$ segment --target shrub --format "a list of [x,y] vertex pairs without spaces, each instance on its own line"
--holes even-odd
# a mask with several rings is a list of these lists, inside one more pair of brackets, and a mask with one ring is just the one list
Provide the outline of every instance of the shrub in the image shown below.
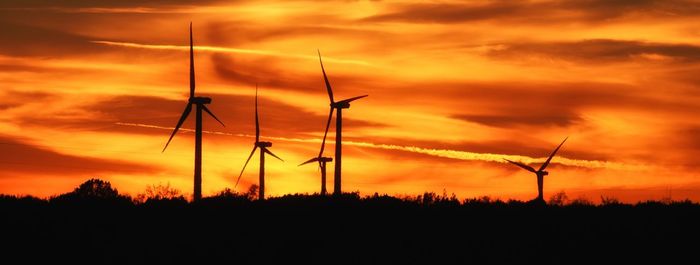
[[560,191],[551,196],[549,200],[548,204],[552,206],[564,206],[568,201],[569,200],[568,197],[564,191]]
[[150,185],[146,187],[145,193],[140,193],[133,199],[137,202],[143,203],[149,200],[173,200],[175,199],[180,200],[184,200],[185,198],[181,191],[177,189],[170,186],[170,182],[166,184]]

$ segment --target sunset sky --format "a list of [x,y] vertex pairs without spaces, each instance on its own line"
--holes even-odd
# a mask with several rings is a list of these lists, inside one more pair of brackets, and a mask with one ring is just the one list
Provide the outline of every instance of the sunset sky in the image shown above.
[[[364,194],[416,195],[426,191],[454,193],[462,199],[480,196],[526,200],[537,196],[535,175],[504,162],[505,157],[538,166],[565,137],[570,137],[550,166],[544,185],[545,199],[560,191],[597,202],[603,195],[629,202],[664,198],[700,200],[700,1],[684,0],[402,1],[290,1],[4,0],[0,2],[0,167],[0,193],[48,196],[66,192],[87,179],[97,177],[110,181],[119,191],[135,195],[151,185],[168,183],[188,194],[192,193],[194,134],[186,130],[176,135],[166,152],[160,153],[185,106],[188,95],[188,26],[193,23],[198,95],[213,97],[209,107],[227,126],[223,127],[209,117],[204,118],[203,193],[208,196],[233,185],[254,142],[254,84],[260,85],[260,110],[263,140],[274,142],[270,150],[286,161],[267,160],[267,195],[319,192],[320,175],[316,166],[296,166],[317,155],[328,111],[328,100],[316,52],[319,48],[337,99],[369,94],[344,111],[343,189]],[[253,159],[236,190],[242,191],[257,183],[257,158]],[[333,125],[325,155],[333,156]],[[193,129],[195,119],[192,115],[182,128]]]

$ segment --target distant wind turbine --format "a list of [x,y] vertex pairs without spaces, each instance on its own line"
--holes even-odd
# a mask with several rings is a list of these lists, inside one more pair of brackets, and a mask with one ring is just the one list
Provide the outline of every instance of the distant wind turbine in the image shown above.
[[320,155],[311,159],[299,165],[300,166],[314,162],[318,162],[321,173],[321,190],[320,194],[324,197],[327,193],[326,184],[326,164],[327,162],[331,162],[333,159],[329,157],[323,157],[322,154],[318,154]]
[[552,159],[560,148],[568,138],[567,136],[563,141],[552,153],[548,158],[541,166],[537,171],[533,168],[520,162],[517,162],[506,159],[505,160],[509,162],[526,170],[536,174],[537,178],[538,191],[538,195],[536,199],[538,201],[544,201],[543,196],[543,186],[544,176],[549,174],[545,169],[549,164]]
[[330,101],[330,109],[327,124],[322,143],[319,159],[321,158],[323,153],[325,142],[334,110],[337,110],[336,121],[335,154],[334,187],[333,195],[339,195],[342,193],[341,188],[341,178],[342,156],[342,109],[348,109],[350,106],[350,102],[369,96],[365,95],[350,98],[336,102],[334,99],[332,89],[324,68],[320,53],[318,50],[319,60],[323,74],[325,83]]
[[193,200],[197,201],[202,198],[201,187],[202,177],[201,173],[202,163],[202,111],[205,111],[221,124],[225,126],[205,105],[211,103],[211,98],[207,97],[195,97],[195,81],[194,58],[193,47],[192,28],[192,24],[190,24],[190,94],[187,105],[175,128],[162,151],[164,152],[173,138],[192,110],[192,105],[196,105],[196,118],[195,141],[195,154],[194,177],[194,183]]
[[256,84],[255,107],[255,119],[256,131],[254,147],[251,152],[244,165],[234,187],[235,188],[238,184],[243,173],[247,165],[251,159],[255,152],[257,148],[260,148],[260,152],[259,181],[259,193],[258,191],[259,200],[263,200],[265,196],[264,197],[265,185],[265,154],[268,154],[276,158],[281,161],[284,161],[273,153],[267,149],[272,146],[272,142],[261,142],[259,138],[260,138],[260,130],[258,110],[258,88]]

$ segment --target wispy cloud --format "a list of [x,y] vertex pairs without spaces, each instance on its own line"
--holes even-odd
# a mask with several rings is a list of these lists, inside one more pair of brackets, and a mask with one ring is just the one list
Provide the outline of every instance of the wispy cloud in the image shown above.
[[696,62],[700,60],[700,46],[687,44],[659,43],[637,41],[606,39],[592,39],[570,42],[528,42],[505,44],[500,45],[501,48],[489,51],[488,55],[495,57],[506,57],[509,59],[526,58],[529,56],[537,56],[548,59],[553,58],[588,63],[613,63],[628,62],[632,60],[659,61]]
[[[412,146],[407,146],[366,142],[352,141],[344,141],[343,145],[355,146],[359,147],[401,151],[416,153],[439,157],[470,161],[476,161],[506,163],[505,159],[520,161],[527,164],[534,163],[543,163],[547,157],[537,158],[527,156],[487,153],[482,153],[444,149],[435,149]],[[642,165],[630,164],[615,162],[595,160],[589,160],[571,159],[564,157],[557,157],[553,162],[568,166],[596,169],[631,170],[643,170],[648,168]],[[291,142],[310,143],[321,143],[322,139],[315,138],[311,139],[279,137],[269,137],[261,136],[261,138]],[[174,130],[174,127],[159,126],[147,124],[129,123],[118,122],[114,124],[125,126],[129,126],[158,129],[167,130]],[[205,131],[202,133],[251,138],[255,138],[255,135],[243,134],[237,134],[215,131]],[[194,130],[182,128],[180,130],[186,132],[194,132]],[[327,140],[327,143],[335,143]]]
[[[222,53],[248,54],[253,55],[271,56],[301,59],[312,60],[318,60],[318,57],[313,55],[306,55],[285,53],[277,51],[261,50],[245,49],[209,46],[195,46],[195,50],[204,51]],[[164,50],[189,50],[189,46],[180,45],[148,44],[143,44],[127,42],[119,42],[99,40],[94,40],[93,43],[102,44],[112,46],[147,49]],[[368,62],[359,60],[342,59],[331,57],[324,57],[323,60],[329,62],[368,66],[372,65]]]
[[365,18],[364,21],[392,22],[396,21],[416,23],[459,23],[489,20],[503,22],[531,23],[557,23],[574,22],[597,23],[608,22],[614,19],[622,19],[630,17],[639,18],[639,17],[659,19],[669,17],[694,17],[700,9],[700,2],[689,0],[579,0],[575,1],[559,0],[546,0],[542,1],[474,1],[432,2],[424,1],[413,3],[392,5],[389,11]]

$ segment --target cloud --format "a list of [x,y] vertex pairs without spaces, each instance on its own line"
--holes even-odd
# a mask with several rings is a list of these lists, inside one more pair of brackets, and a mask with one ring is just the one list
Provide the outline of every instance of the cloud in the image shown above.
[[206,31],[206,36],[207,40],[218,46],[235,46],[251,44],[257,44],[262,42],[283,41],[313,38],[345,38],[359,40],[370,38],[373,39],[389,39],[397,36],[386,31],[370,28],[361,28],[344,25],[340,25],[322,24],[318,25],[313,21],[305,22],[305,16],[300,18],[299,23],[257,23],[253,21],[242,21],[234,23],[229,21],[223,22],[212,22],[207,24]]
[[[211,56],[215,74],[223,80],[235,84],[252,86],[257,83],[262,87],[270,87],[288,90],[292,90],[318,94],[327,94],[319,64],[317,72],[309,74],[292,71],[278,66],[278,61],[270,58],[247,58],[233,57],[220,54],[215,54]],[[326,66],[326,72],[333,86],[336,97],[339,93],[337,87],[343,87],[343,95],[355,95],[368,94],[367,91],[351,90],[347,89],[371,87],[371,80],[359,76],[338,74],[334,72]],[[328,60],[323,57],[324,63]]]
[[627,17],[638,17],[659,19],[665,17],[693,17],[700,11],[700,5],[697,1],[683,0],[582,0],[575,1],[558,0],[550,1],[492,1],[470,2],[434,3],[422,3],[400,4],[380,14],[364,18],[363,21],[378,22],[397,21],[415,23],[460,23],[491,20],[501,23],[518,23],[533,24],[575,22],[596,23]]
[[153,167],[130,162],[78,156],[60,153],[53,151],[48,146],[38,146],[18,139],[18,137],[4,135],[0,135],[0,144],[3,148],[0,158],[2,166],[2,171],[9,174],[29,174],[60,175],[64,176],[72,174],[78,175],[104,173],[146,173],[155,171]]
[[221,0],[139,0],[102,0],[98,1],[88,0],[3,0],[0,4],[0,8],[35,8],[58,7],[72,8],[87,7],[100,7],[104,8],[117,7],[156,7],[179,6],[195,6],[205,4],[210,4],[218,2],[225,2]]
[[465,120],[489,126],[500,127],[512,127],[521,125],[536,126],[557,126],[564,127],[569,126],[581,121],[581,117],[575,113],[513,113],[509,114],[471,114],[455,115],[456,118]]
[[[400,145],[384,143],[378,143],[362,141],[355,141],[348,139],[343,139],[343,146],[357,147],[391,151],[399,151],[425,155],[442,158],[447,158],[468,161],[506,163],[505,159],[520,161],[527,164],[534,163],[542,163],[547,159],[548,153],[546,153],[541,157],[531,157],[520,155],[485,153],[457,150],[430,148],[408,145]],[[603,168],[619,170],[641,170],[646,169],[646,165],[621,163],[612,161],[596,160],[574,159],[560,156],[555,163],[569,166],[593,169],[599,169]],[[297,138],[268,136],[263,138],[265,139],[304,143],[321,143],[321,138]],[[165,130],[172,130],[173,127],[156,126],[147,124],[120,123],[116,124],[120,126],[138,127]],[[208,130],[204,133],[215,135],[229,135],[234,136],[253,137],[249,135],[232,134],[215,130]],[[326,141],[330,146],[334,141]]]
[[[32,91],[25,91],[13,90],[9,89],[2,92],[2,98],[0,101],[0,110],[5,110],[20,107],[26,104],[35,102],[40,101],[51,101],[57,98],[54,94],[44,92]],[[23,69],[23,66],[18,68]]]
[[3,28],[3,34],[13,37],[4,38],[0,45],[0,54],[5,54],[11,56],[28,56],[57,57],[80,54],[82,55],[99,52],[106,51],[105,47],[89,42],[89,38],[78,34],[70,33],[59,30],[13,23],[0,19],[0,28]]
[[[647,109],[652,106],[660,111],[685,111],[698,108],[698,106],[667,101],[656,97],[648,92],[642,93],[644,87],[626,84],[598,82],[534,81],[489,81],[455,82],[439,81],[430,83],[415,82],[399,84],[382,90],[386,94],[400,93],[406,97],[402,101],[406,104],[418,104],[440,102],[442,107],[449,111],[451,117],[496,127],[504,127],[512,125],[546,125],[567,126],[581,121],[582,111],[594,108],[601,109]],[[438,87],[439,91],[423,89],[426,87]]]
[[519,13],[525,6],[516,2],[501,1],[496,3],[483,5],[459,4],[436,4],[432,3],[410,4],[402,5],[396,8],[396,10],[386,13],[365,18],[364,21],[393,21],[416,22],[449,23],[467,22],[478,20],[492,19],[515,13]]
[[[172,100],[158,97],[140,96],[120,96],[103,99],[82,109],[81,113],[90,113],[88,117],[81,119],[73,117],[66,119],[34,117],[28,117],[21,122],[50,127],[77,128],[91,130],[146,134],[164,134],[160,131],[147,128],[134,128],[115,125],[115,123],[132,123],[171,127],[175,125],[186,105],[186,98],[179,100]],[[282,136],[297,137],[322,133],[324,128],[327,117],[306,111],[298,107],[261,97],[259,101],[259,108],[262,131],[265,136]],[[254,132],[254,96],[249,96],[214,94],[201,96],[209,96],[213,99],[208,108],[228,126],[223,128],[214,119],[205,114],[204,129],[223,131],[236,134],[249,134]],[[343,123],[356,128],[383,126],[379,124],[345,118]],[[194,112],[192,112],[182,128],[194,128]]]
[[[533,158],[546,156],[551,153],[558,143],[531,139],[508,139],[473,141],[466,140],[455,142],[445,142],[438,139],[422,140],[412,140],[408,141],[404,139],[382,137],[380,138],[373,138],[373,142],[394,146],[404,146],[408,145],[423,149],[449,150],[464,151],[474,153],[514,155],[519,155]],[[602,161],[612,160],[613,156],[590,150],[573,149],[572,146],[566,145],[564,155],[568,158],[579,160]],[[384,155],[395,157],[415,157],[413,156],[407,156],[406,153],[397,155],[397,151],[386,149]],[[364,139],[352,137],[344,137],[348,140],[354,142],[362,142]],[[421,152],[421,156],[414,156],[419,158],[436,157]]]
[[492,49],[486,54],[496,58],[518,59],[521,58],[528,58],[534,56],[546,59],[558,59],[586,63],[615,63],[628,62],[634,60],[658,61],[696,62],[700,61],[700,46],[685,44],[675,44],[603,39],[594,39],[571,42],[526,42],[520,43],[502,44],[500,49]]
[[[302,54],[293,54],[266,50],[244,49],[222,47],[204,46],[199,45],[195,47],[195,50],[202,51],[221,53],[246,54],[252,55],[267,56],[282,57],[311,60],[318,60],[318,57],[310,54],[306,55]],[[186,45],[167,45],[145,44],[123,42],[119,42],[99,40],[93,40],[92,43],[122,47],[161,50],[174,50],[187,51],[191,48]],[[370,64],[364,61],[333,58],[324,58],[326,61],[340,63],[364,65],[368,65]]]

